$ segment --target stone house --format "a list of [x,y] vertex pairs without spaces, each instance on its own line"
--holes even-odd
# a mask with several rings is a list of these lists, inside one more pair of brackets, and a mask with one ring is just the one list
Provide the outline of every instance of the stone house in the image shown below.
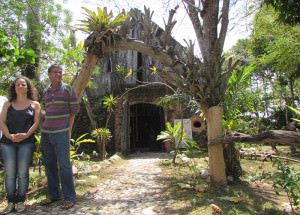
[[[164,129],[167,121],[172,122],[178,115],[178,110],[175,106],[167,109],[161,106],[156,105],[157,99],[173,92],[165,85],[156,82],[164,82],[160,76],[160,72],[163,68],[160,63],[135,51],[129,50],[112,54],[103,58],[98,64],[100,68],[100,75],[95,75],[93,80],[95,88],[87,90],[90,98],[99,98],[112,92],[114,96],[122,96],[118,103],[108,126],[112,132],[113,138],[111,144],[113,144],[114,151],[122,152],[124,154],[132,153],[138,151],[164,151],[163,144],[156,140],[156,136]],[[137,23],[128,33],[131,38],[135,38],[141,41],[140,29],[143,27]],[[122,66],[127,71],[131,69],[133,74],[130,77],[125,79],[115,71],[117,66]],[[155,74],[152,74],[150,67],[154,66],[159,71]],[[157,26],[157,34],[161,33],[162,29]],[[171,41],[177,46],[183,48],[175,41]]]

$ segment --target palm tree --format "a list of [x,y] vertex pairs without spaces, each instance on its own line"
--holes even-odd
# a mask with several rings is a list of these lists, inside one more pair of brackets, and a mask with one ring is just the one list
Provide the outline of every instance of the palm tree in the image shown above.
[[168,142],[172,145],[174,145],[174,150],[175,152],[172,161],[173,164],[175,164],[175,160],[179,150],[179,147],[181,143],[186,137],[186,135],[183,129],[182,128],[182,123],[180,122],[174,124],[174,128],[168,121],[166,124],[166,129],[165,131],[161,131],[159,135],[157,136],[157,140],[161,140],[166,143]]

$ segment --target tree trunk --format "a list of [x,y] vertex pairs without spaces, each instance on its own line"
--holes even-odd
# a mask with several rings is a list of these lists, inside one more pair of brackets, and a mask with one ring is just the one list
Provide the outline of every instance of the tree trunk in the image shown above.
[[226,175],[228,179],[228,183],[234,183],[239,181],[239,177],[242,176],[242,169],[240,163],[238,152],[235,147],[235,144],[228,144],[230,145],[225,145],[224,150],[224,156],[226,168]]
[[294,88],[294,82],[293,78],[289,78],[289,83],[290,93],[291,98],[290,101],[291,99],[290,103],[292,104],[289,104],[293,107],[295,107],[295,103]]
[[92,129],[93,130],[97,128],[97,123],[94,119],[96,118],[93,113],[92,109],[90,105],[89,99],[87,97],[86,101],[83,102],[85,106],[89,120],[90,120]]
[[26,40],[25,46],[26,48],[34,50],[35,56],[35,62],[33,63],[28,63],[25,68],[22,72],[22,76],[23,75],[31,79],[34,79],[37,83],[38,88],[40,88],[39,77],[38,71],[40,59],[41,49],[41,42],[42,34],[40,30],[41,26],[40,15],[40,10],[39,5],[34,4],[31,8],[28,9],[28,12],[26,18],[26,24],[28,28],[25,36]]
[[[81,100],[85,89],[90,79],[95,68],[96,64],[98,60],[98,57],[95,55],[88,54],[85,59],[84,63],[80,72],[76,76],[72,85],[75,93],[79,101],[80,100]],[[74,123],[74,119],[75,118],[71,119],[70,125],[71,129]]]
[[81,70],[78,75],[75,79],[72,85],[78,99],[81,99],[85,89],[95,68],[98,59],[99,58],[95,55],[88,54],[83,65]]
[[209,170],[211,181],[217,183],[226,184],[227,180],[226,181],[225,164],[223,152],[223,145],[219,145],[215,147],[217,145],[211,145],[210,143],[213,139],[218,138],[223,136],[221,121],[223,114],[223,107],[217,106],[213,106],[208,109],[206,116],[207,120],[208,136],[208,144],[209,166]]
[[105,146],[106,145],[104,141],[100,141],[98,144],[99,150],[99,158],[101,161],[105,160],[106,155],[106,151]]

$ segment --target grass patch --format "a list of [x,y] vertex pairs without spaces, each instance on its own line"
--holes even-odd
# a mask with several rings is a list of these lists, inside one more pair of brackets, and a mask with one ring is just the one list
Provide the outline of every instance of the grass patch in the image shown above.
[[[256,160],[250,160],[242,159],[241,163],[243,170],[243,175],[240,183],[233,185],[220,187],[211,185],[208,181],[200,178],[195,178],[195,174],[191,168],[191,161],[183,162],[183,159],[178,159],[176,165],[172,165],[171,160],[164,160],[160,165],[163,170],[163,175],[161,180],[167,185],[168,189],[166,192],[169,197],[176,200],[173,205],[169,207],[169,213],[182,214],[199,214],[204,215],[212,214],[214,205],[218,206],[223,212],[223,214],[253,215],[256,214],[269,215],[285,214],[283,211],[283,204],[288,202],[287,198],[284,192],[276,194],[272,186],[272,182],[267,180],[254,182],[250,182],[250,178],[267,171],[272,172],[276,171],[271,161],[264,162],[258,159]],[[192,159],[192,165],[196,165],[205,168],[207,165],[207,156],[200,158]],[[288,156],[289,151],[289,147],[278,146],[279,155]],[[300,163],[290,162],[289,165],[299,172],[300,169]],[[270,147],[264,146],[260,150],[270,150]],[[299,207],[296,213],[300,214]]]

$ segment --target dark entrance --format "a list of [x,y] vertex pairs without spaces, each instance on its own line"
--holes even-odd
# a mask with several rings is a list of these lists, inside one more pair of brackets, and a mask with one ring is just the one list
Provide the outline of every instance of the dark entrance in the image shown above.
[[142,152],[149,151],[162,151],[162,145],[161,141],[156,141],[157,135],[165,128],[165,124],[163,108],[159,106],[154,105],[145,103],[135,104],[130,106],[130,144],[131,152],[135,152],[138,150]]

